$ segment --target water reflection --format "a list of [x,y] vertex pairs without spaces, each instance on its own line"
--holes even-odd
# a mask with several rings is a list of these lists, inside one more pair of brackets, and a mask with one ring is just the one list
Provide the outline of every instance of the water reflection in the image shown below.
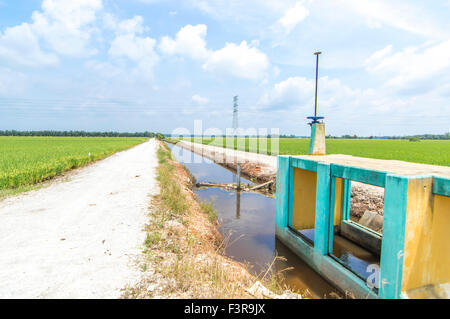
[[379,265],[379,257],[355,244],[349,240],[340,236],[335,235],[333,239],[333,255],[339,259],[343,265],[352,270],[360,277],[365,280],[373,273],[370,270],[369,265]]
[[240,191],[236,191],[236,219],[240,219],[240,201],[241,193]]

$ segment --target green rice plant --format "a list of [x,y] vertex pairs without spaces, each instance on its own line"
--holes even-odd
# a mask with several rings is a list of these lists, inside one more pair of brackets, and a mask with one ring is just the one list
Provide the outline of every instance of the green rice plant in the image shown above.
[[71,169],[81,167],[97,160],[102,159],[116,152],[124,150],[143,142],[148,138],[97,137],[7,137],[0,137],[0,190],[11,189],[16,189],[28,185],[32,185],[49,179]]

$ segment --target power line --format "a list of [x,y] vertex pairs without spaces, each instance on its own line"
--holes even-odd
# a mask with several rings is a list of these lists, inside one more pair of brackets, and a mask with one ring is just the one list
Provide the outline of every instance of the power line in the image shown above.
[[237,135],[238,123],[238,97],[237,95],[233,97],[233,129],[235,137]]

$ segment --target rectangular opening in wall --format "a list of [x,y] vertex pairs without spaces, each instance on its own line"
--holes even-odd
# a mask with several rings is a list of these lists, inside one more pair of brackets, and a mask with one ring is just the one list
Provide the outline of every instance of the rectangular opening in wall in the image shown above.
[[368,228],[382,235],[383,225],[384,194],[384,189],[385,188],[353,181],[350,183],[351,189],[350,218],[351,221]]
[[334,258],[361,278],[365,280],[373,278],[375,282],[378,278],[378,274],[380,262],[383,222],[384,196],[384,188],[340,178],[333,178],[333,189],[334,203],[332,211],[333,231],[330,253]]
[[292,196],[292,213],[290,223],[290,227],[310,244],[314,246],[314,235],[316,207],[316,194],[317,174],[316,172],[298,168],[294,168]]

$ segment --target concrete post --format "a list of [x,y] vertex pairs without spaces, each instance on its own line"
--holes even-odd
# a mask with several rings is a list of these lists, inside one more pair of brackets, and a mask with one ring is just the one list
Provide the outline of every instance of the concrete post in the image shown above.
[[311,125],[311,134],[309,150],[309,154],[312,155],[326,155],[325,131],[325,124],[323,123],[315,123]]

